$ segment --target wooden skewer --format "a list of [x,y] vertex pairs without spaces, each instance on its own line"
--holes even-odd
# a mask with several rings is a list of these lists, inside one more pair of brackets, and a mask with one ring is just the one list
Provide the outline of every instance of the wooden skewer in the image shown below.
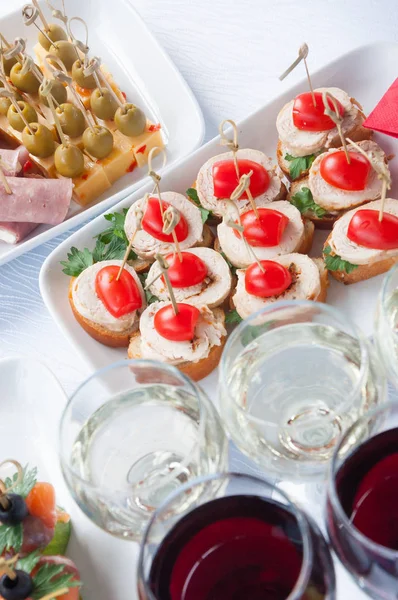
[[32,2],[34,6],[37,10],[40,18],[46,31],[49,31],[50,28],[48,23],[41,9],[37,0],[32,0]]
[[0,97],[5,97],[9,98],[14,107],[25,124],[32,136],[33,134],[34,136],[34,132],[30,126],[30,125],[20,108],[19,105],[12,92],[7,89],[0,89]]
[[[124,268],[130,254],[135,237],[138,231],[142,230],[142,222],[144,214],[144,210],[139,208],[135,208],[136,222],[136,229],[133,234],[126,249],[125,256],[124,254],[123,260],[116,278],[116,281],[118,281]],[[144,196],[143,207],[145,207],[146,201],[149,194]]]
[[0,480],[0,505],[5,509],[7,509],[9,505],[9,502],[6,496],[9,493],[22,481],[23,477],[23,468],[19,462],[12,459],[6,459],[0,464],[0,468],[6,464],[11,464],[15,466],[17,470],[17,476],[16,480],[12,484],[12,485],[7,488],[2,480]]
[[11,47],[11,46],[4,36],[0,32],[0,39],[2,43],[7,49]]
[[59,136],[62,144],[67,147],[69,143],[63,132],[58,116],[56,112],[52,94],[51,95],[51,90],[53,86],[53,81],[49,79],[44,78],[42,83],[40,87],[40,91],[43,96],[47,97],[48,102],[57,130]]
[[9,559],[8,560],[3,557],[0,558],[0,573],[1,575],[5,575],[12,580],[15,580],[17,576],[15,572],[15,566],[19,558],[19,554],[16,554],[16,555]]
[[[67,26],[68,32],[76,51],[77,58],[81,62],[80,56],[77,50],[80,50],[84,56],[84,66],[87,67],[87,56],[89,52],[89,48],[88,44],[89,36],[88,28],[87,24],[85,20],[79,17],[72,17],[69,21]],[[86,38],[84,43],[79,40],[74,34],[71,27],[72,23],[77,21],[82,23],[85,29]]]
[[[338,130],[339,135],[342,143],[346,158],[348,164],[351,164],[351,161],[347,147],[345,138],[343,134],[342,128],[342,124],[343,118],[340,114],[338,106],[336,100],[332,94],[326,90],[323,93],[324,114],[328,116],[335,124]],[[329,99],[333,105],[333,111],[329,105]]]
[[[173,287],[172,287],[168,273],[168,269],[169,265],[163,257],[162,255],[158,254],[155,257],[160,267],[161,273],[164,277],[173,309],[175,316],[179,315],[178,305],[174,293]],[[148,287],[146,284],[145,289]]]
[[66,587],[64,587],[55,592],[50,593],[40,598],[40,600],[52,600],[55,598],[59,597],[68,593],[70,588]]
[[107,80],[102,73],[100,69],[101,63],[101,59],[98,57],[94,57],[89,61],[89,65],[84,69],[84,75],[88,76],[93,75],[101,95],[102,95],[102,86],[104,85],[108,90],[121,109],[125,103],[121,101]]
[[309,46],[305,42],[299,49],[298,56],[292,64],[288,67],[284,73],[279,77],[280,81],[284,80],[298,65],[303,59],[306,71],[306,73],[308,82],[313,102],[314,106],[317,107],[316,99],[311,79],[307,63],[307,59],[309,51]]
[[54,43],[48,35],[49,28],[48,24],[42,30],[36,22],[39,17],[41,18],[41,13],[40,9],[37,4],[31,5],[28,4],[23,7],[22,14],[24,20],[24,24],[27,26],[34,25],[43,36],[48,40],[51,45]]
[[[220,140],[220,144],[229,148],[233,153],[233,157],[236,174],[239,182],[240,178],[240,173],[238,160],[237,153],[239,149],[238,140],[238,130],[235,121],[227,119],[222,121],[219,127]],[[248,187],[243,190],[241,195],[246,191],[251,207],[255,214],[257,219],[259,219],[259,215],[257,207],[249,187]],[[232,125],[233,131],[233,138],[232,140],[225,135],[224,129],[226,124]],[[239,196],[235,199],[239,201]]]
[[163,214],[163,233],[167,234],[171,234],[173,238],[173,242],[175,246],[175,249],[178,255],[180,262],[182,262],[182,255],[180,246],[176,235],[175,228],[180,220],[181,218],[181,213],[173,206],[169,206]]

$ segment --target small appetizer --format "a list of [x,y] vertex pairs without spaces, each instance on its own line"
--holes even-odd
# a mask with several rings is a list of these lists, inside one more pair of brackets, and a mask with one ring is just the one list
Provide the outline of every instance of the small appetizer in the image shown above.
[[260,260],[263,272],[255,261],[246,270],[238,269],[236,274],[238,279],[235,293],[231,298],[231,304],[243,320],[268,304],[281,300],[311,300],[321,302],[326,300],[328,281],[328,274],[323,259],[319,258],[313,259],[304,254],[292,253],[270,260]]
[[[157,253],[166,254],[172,253],[175,248],[174,240],[177,239],[180,249],[185,250],[203,241],[204,229],[201,214],[199,208],[181,194],[173,192],[161,192],[161,201],[157,195],[142,198],[133,204],[127,213],[125,220],[125,233],[128,240],[133,239],[133,248],[139,257],[146,259],[153,259]],[[164,214],[169,207],[176,209],[180,219],[174,229],[175,239],[172,233],[164,233]],[[137,229],[140,223],[141,228]]]
[[[362,126],[365,116],[358,102],[341,89],[332,87],[333,88],[319,88],[314,91],[316,106],[314,104],[311,92],[306,92],[299,95],[284,106],[278,115],[276,125],[279,136],[277,151],[278,164],[282,170],[290,179],[294,180],[308,173],[309,168],[317,155],[332,147],[337,147],[341,145],[340,137],[335,124],[330,117],[324,114],[323,92],[327,90],[337,101],[340,113],[343,117],[342,126],[343,135],[357,141],[368,139],[372,136],[372,131]],[[328,105],[333,108],[332,101]]]
[[326,241],[324,248],[325,263],[332,276],[336,279],[346,284],[355,283],[386,272],[398,261],[398,199],[387,198],[385,201],[383,217],[380,222],[379,217],[382,201],[378,200],[374,201],[345,213],[334,225],[333,229]]
[[[221,218],[225,211],[225,204],[223,200],[228,199],[239,183],[239,178],[237,174],[234,159],[235,152],[231,151],[211,157],[201,168],[196,179],[196,187],[200,203],[206,209],[212,212],[213,216]],[[250,191],[256,205],[262,207],[276,200],[284,199],[286,195],[286,188],[282,182],[279,170],[272,164],[272,160],[260,151],[252,149],[238,149],[236,155],[240,176],[252,171]],[[245,191],[236,203],[242,213],[250,207],[250,201]]]
[[0,598],[7,600],[26,600],[57,597],[67,600],[78,600],[81,583],[78,569],[72,561],[64,556],[70,538],[71,526],[69,515],[57,507],[54,487],[48,483],[37,481],[37,469],[22,468],[18,461],[8,460],[1,465],[9,463],[17,468],[17,472],[12,478],[8,477],[1,483],[0,509]]
[[[206,305],[210,308],[214,308],[223,304],[231,292],[232,280],[231,272],[227,263],[220,253],[210,248],[193,248],[181,252],[181,257],[176,253],[164,256],[169,265],[168,272],[170,282],[173,287],[177,302],[188,302],[193,305],[198,306]],[[151,293],[162,301],[169,300],[168,289],[163,277],[158,277],[149,288]],[[149,270],[147,281],[153,281],[160,273],[160,266],[156,261]]]
[[[314,221],[315,225],[321,228],[329,228],[344,212],[369,201],[375,200],[381,197],[382,181],[367,159],[351,145],[346,145],[350,160],[348,164],[344,148],[330,149],[316,158],[309,169],[309,174],[292,183],[288,196],[288,200],[297,207],[304,216]],[[387,159],[385,154],[378,144],[370,140],[365,140],[357,144],[365,153],[376,153],[387,165]]]
[[[281,255],[293,253],[308,253],[312,245],[314,226],[311,221],[303,219],[298,209],[287,201],[275,201],[268,208],[262,207],[258,209],[259,219],[252,209],[241,215],[241,221],[244,228],[243,234],[249,245],[255,248],[256,255],[259,260],[269,260]],[[254,261],[239,231],[234,230],[223,221],[217,228],[219,246],[229,261],[236,267],[243,268],[247,267]]]
[[178,312],[176,315],[171,302],[154,302],[141,315],[139,331],[132,334],[128,352],[129,358],[145,358],[173,364],[195,381],[202,379],[211,373],[218,365],[226,339],[225,314],[221,308],[216,308],[212,310],[206,306],[196,306],[186,303],[177,303]]
[[126,264],[120,272],[123,260],[103,260],[85,268],[78,277],[71,279],[69,291],[69,300],[74,316],[83,329],[92,337],[99,342],[110,347],[128,347],[130,335],[137,330],[140,312],[145,308],[146,304],[145,294],[139,278],[134,268]]

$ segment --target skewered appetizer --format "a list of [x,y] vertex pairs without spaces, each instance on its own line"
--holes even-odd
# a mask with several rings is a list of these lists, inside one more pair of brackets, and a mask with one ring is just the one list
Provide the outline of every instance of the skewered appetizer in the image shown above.
[[155,302],[148,306],[141,316],[139,330],[132,335],[128,350],[128,358],[144,358],[157,360],[175,365],[182,371],[196,381],[208,376],[218,365],[226,339],[225,318],[224,312],[220,307],[212,310],[205,305],[197,306],[187,303],[177,303],[178,312],[176,315],[171,302]]
[[51,484],[37,481],[37,469],[22,468],[18,461],[8,460],[2,463],[2,467],[9,464],[17,469],[17,473],[12,477],[7,477],[2,483],[0,503],[0,598],[7,600],[16,600],[50,598],[53,594],[63,600],[78,600],[80,596],[79,591],[81,584],[78,570],[73,562],[64,556],[70,538],[71,526],[69,515],[56,506],[55,490]]
[[247,267],[253,262],[253,258],[244,241],[242,235],[246,238],[248,245],[253,247],[259,260],[269,260],[281,255],[293,253],[308,253],[311,249],[314,231],[314,226],[312,222],[302,218],[301,214],[297,208],[286,201],[276,201],[267,207],[258,208],[259,219],[253,210],[249,210],[241,215],[241,222],[244,229],[243,233],[234,230],[224,221],[217,227],[218,241],[222,251],[235,267],[243,268]]
[[[329,116],[324,114],[323,92],[327,90],[337,101],[340,114],[343,118],[342,125],[343,135],[355,141],[370,139],[372,135],[372,131],[362,126],[365,116],[359,103],[338,87],[314,89],[315,105],[310,91],[299,95],[284,106],[278,115],[276,125],[279,136],[277,151],[278,164],[287,177],[294,180],[308,174],[308,170],[317,155],[332,147],[337,147],[341,145],[340,136],[334,122]],[[333,109],[331,100],[328,105]]]
[[[289,201],[296,206],[305,217],[313,220],[316,226],[323,228],[329,228],[344,212],[369,201],[375,200],[381,197],[382,182],[377,173],[373,170],[369,161],[351,145],[347,145],[350,160],[348,164],[344,148],[330,149],[317,157],[309,169],[309,174],[292,183],[288,196]],[[370,156],[375,153],[387,166],[387,159],[385,154],[378,144],[370,140],[366,140],[358,143],[359,147]]]
[[112,347],[128,347],[131,334],[138,329],[139,315],[146,305],[145,294],[140,280],[134,268],[126,264],[118,275],[122,265],[122,260],[104,260],[96,263],[84,269],[78,277],[71,279],[69,291],[69,300],[74,316],[83,329],[93,338],[103,344]]
[[[233,151],[217,155],[209,159],[200,169],[195,185],[200,203],[206,209],[212,212],[213,216],[221,218],[225,211],[225,199],[229,199],[231,194],[238,184],[240,176],[252,172],[250,187],[250,191],[256,205],[260,207],[265,206],[271,202],[286,198],[286,188],[282,181],[281,175],[270,159],[262,151],[251,149],[238,149],[236,155],[239,171],[239,177],[236,170]],[[250,201],[246,191],[238,200],[238,207],[242,213],[250,207]]]
[[321,302],[326,301],[328,282],[328,273],[322,258],[313,259],[304,254],[292,253],[269,260],[260,260],[260,265],[254,261],[246,270],[238,269],[236,273],[237,277],[236,291],[231,298],[231,305],[242,319],[246,318],[261,309],[265,306],[280,300],[311,300]]
[[[176,252],[165,256],[166,261],[169,265],[168,274],[177,302],[188,302],[193,305],[198,306],[206,305],[212,309],[222,305],[230,295],[232,284],[232,278],[230,269],[226,261],[220,253],[210,248],[190,248],[179,255]],[[147,281],[153,282],[149,287],[150,293],[161,301],[169,301],[169,296],[166,283],[162,277],[157,278],[160,273],[160,268],[157,261],[151,267],[148,273]]]
[[325,263],[332,276],[336,279],[346,284],[354,283],[365,280],[388,271],[398,261],[398,199],[386,198],[384,206],[384,211],[380,222],[380,211],[382,207],[382,200],[377,200],[369,203],[362,207],[358,207],[346,213],[335,223],[332,231],[326,241],[324,248]]

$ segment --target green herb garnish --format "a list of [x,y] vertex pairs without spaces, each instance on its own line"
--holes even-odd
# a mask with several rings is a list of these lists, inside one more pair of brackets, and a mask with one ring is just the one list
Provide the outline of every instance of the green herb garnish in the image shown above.
[[225,318],[226,325],[227,324],[238,324],[243,320],[235,309],[230,311],[226,313]]
[[81,582],[74,579],[74,575],[69,573],[64,573],[65,565],[59,565],[47,563],[40,567],[36,574],[33,577],[33,583],[34,589],[31,595],[32,600],[38,600],[44,596],[54,593],[64,588],[81,587]]
[[115,236],[121,239],[125,242],[127,247],[128,242],[127,237],[124,230],[125,220],[128,210],[129,209],[124,208],[121,213],[117,212],[104,215],[104,218],[111,223],[109,227],[95,237],[105,244],[109,244]]
[[144,290],[146,297],[146,301],[148,305],[160,301],[158,297],[151,293],[150,289],[145,289],[146,281],[148,276],[148,272],[144,273],[142,273],[138,274],[138,276],[144,289]]
[[302,187],[289,201],[303,214],[310,212],[314,213],[318,218],[322,218],[328,212],[320,206],[314,202],[313,197],[311,191],[308,187]]
[[212,215],[211,211],[208,210],[204,208],[201,204],[198,196],[197,191],[195,188],[189,188],[186,192],[187,196],[196,204],[199,209],[201,214],[202,222],[205,223]]
[[342,259],[339,255],[332,255],[330,246],[329,245],[324,248],[323,252],[325,261],[326,268],[330,271],[343,271],[349,274],[359,266]]
[[16,568],[30,574],[36,566],[39,561],[41,557],[41,550],[37,550],[22,558],[19,558],[17,562]]
[[[37,468],[29,469],[27,464],[23,469],[21,479],[15,487],[13,488],[12,493],[20,495],[26,497],[33,488],[37,481]],[[18,473],[15,473],[12,479],[7,477],[4,482],[6,489],[10,488],[18,479]]]
[[276,321],[270,321],[260,325],[248,326],[242,334],[241,339],[242,345],[245,346],[249,345],[252,342],[270,329],[271,329],[273,325]]
[[290,162],[289,169],[290,175],[293,180],[297,179],[302,173],[310,168],[314,161],[316,157],[315,155],[309,155],[301,157],[296,157],[291,155],[287,153],[284,159]]

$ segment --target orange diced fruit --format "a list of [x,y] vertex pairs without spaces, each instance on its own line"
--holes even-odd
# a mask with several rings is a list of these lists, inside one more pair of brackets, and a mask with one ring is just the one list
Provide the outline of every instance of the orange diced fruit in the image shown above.
[[40,519],[47,527],[54,528],[57,520],[56,506],[55,489],[50,483],[40,482],[35,484],[35,485],[26,498],[26,502],[30,515],[34,516]]

